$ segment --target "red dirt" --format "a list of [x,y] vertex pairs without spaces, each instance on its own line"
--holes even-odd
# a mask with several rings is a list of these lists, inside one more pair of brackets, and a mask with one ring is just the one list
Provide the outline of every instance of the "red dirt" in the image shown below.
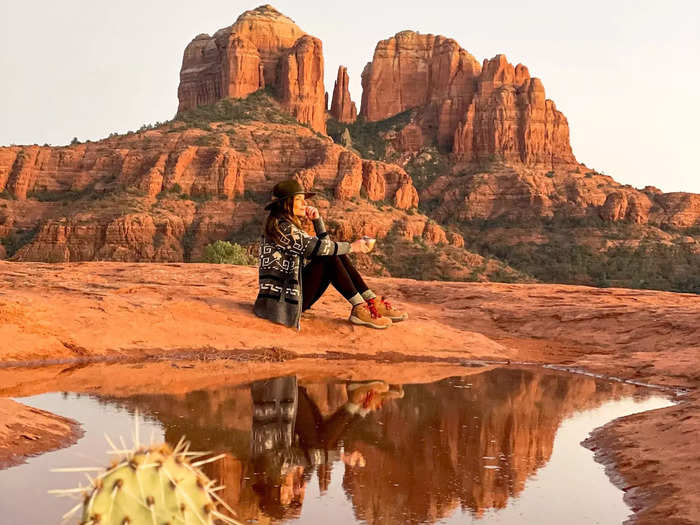
[[[368,279],[368,285],[409,312],[410,319],[382,332],[349,325],[346,320],[349,309],[338,293],[331,291],[302,319],[300,332],[256,318],[250,309],[258,287],[256,268],[192,264],[129,264],[115,263],[37,264],[0,262],[0,355],[0,366],[67,361],[64,365],[0,369],[0,396],[17,396],[59,389],[87,391],[150,384],[154,390],[176,392],[190,382],[170,362],[177,358],[220,359],[201,371],[198,379],[209,383],[243,377],[265,377],[293,367],[302,374],[333,374],[353,378],[396,374],[393,368],[369,359],[398,362],[412,360],[396,383],[468,373],[458,362],[470,358],[551,363],[622,378],[690,390],[680,405],[619,419],[596,431],[587,444],[605,465],[635,511],[635,524],[700,524],[700,459],[696,444],[700,423],[699,413],[700,347],[700,296],[624,289],[600,289],[573,286],[430,282],[388,278]],[[0,426],[0,454],[32,454],[31,443],[8,442]],[[144,359],[152,357],[167,358],[167,362],[132,364],[85,364],[86,360]],[[36,431],[44,433],[38,421],[48,416],[36,414]],[[275,362],[296,356],[316,359]],[[69,427],[64,421],[64,437],[71,440]],[[186,372],[197,375],[198,364]],[[346,360],[353,355],[363,361]],[[233,361],[253,357],[255,361]]]

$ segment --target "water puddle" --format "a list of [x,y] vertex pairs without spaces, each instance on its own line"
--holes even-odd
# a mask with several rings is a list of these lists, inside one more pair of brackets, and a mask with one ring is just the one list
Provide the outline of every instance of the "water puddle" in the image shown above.
[[194,449],[226,454],[222,460],[204,466],[206,473],[226,486],[220,494],[244,522],[326,524],[332,515],[333,524],[538,524],[620,524],[631,512],[622,499],[623,493],[612,485],[590,452],[579,445],[591,430],[619,416],[670,405],[670,400],[633,386],[548,370],[505,367],[421,384],[354,383],[332,379],[307,379],[289,376],[169,395],[144,393],[125,397],[63,393],[50,393],[17,399],[23,403],[79,420],[86,435],[71,447],[30,459],[26,464],[0,471],[0,517],[12,516],[11,523],[54,524],[74,502],[47,495],[47,489],[76,487],[84,474],[48,472],[55,467],[103,466],[107,463],[105,433],[117,440],[121,434],[130,444],[136,411],[142,439],[175,443],[185,434]]

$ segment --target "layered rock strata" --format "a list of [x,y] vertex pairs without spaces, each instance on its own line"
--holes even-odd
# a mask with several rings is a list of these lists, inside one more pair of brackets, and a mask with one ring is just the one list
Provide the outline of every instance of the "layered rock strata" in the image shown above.
[[422,201],[432,201],[432,216],[439,221],[457,221],[490,220],[501,218],[520,220],[551,218],[555,216],[584,218],[589,217],[599,217],[607,222],[626,222],[678,228],[688,228],[700,224],[700,195],[687,193],[670,193],[666,194],[645,189],[640,191],[629,186],[620,184],[610,177],[594,172],[583,173],[581,168],[541,174],[538,170],[502,164],[490,169],[473,173],[440,175],[420,194]]
[[323,83],[323,57],[321,40],[303,32],[294,22],[277,11],[268,4],[242,14],[233,25],[219,30],[212,37],[200,33],[185,49],[180,75],[180,84],[178,90],[179,112],[229,97],[239,98],[265,87],[271,88],[287,110],[301,122],[310,125],[314,130],[325,133],[325,93]]
[[[0,192],[11,198],[0,200],[0,239],[9,239],[21,231],[32,232],[31,241],[14,254],[15,260],[72,261],[78,260],[177,261],[199,258],[205,244],[228,237],[253,223],[258,230],[264,213],[262,208],[274,183],[294,175],[308,188],[323,194],[321,202],[327,217],[342,210],[326,200],[387,202],[397,210],[382,220],[366,220],[369,230],[352,227],[360,234],[386,236],[405,211],[418,206],[418,195],[409,175],[400,166],[364,159],[302,126],[258,123],[236,125],[220,124],[213,133],[176,124],[139,134],[114,137],[99,142],[56,148],[35,146],[0,148]],[[418,215],[423,225],[410,227],[411,235],[422,235],[428,218]],[[431,233],[426,240],[443,238]]]
[[419,122],[427,135],[436,139],[440,147],[453,152],[457,160],[467,162],[496,158],[550,169],[577,164],[569,143],[568,121],[545,96],[544,87],[539,79],[531,78],[527,68],[520,63],[514,68],[502,54],[484,62],[482,66],[453,40],[441,36],[423,35],[410,31],[404,31],[377,44],[373,59],[365,68],[362,76],[363,94],[360,115],[369,121],[379,121],[413,108],[419,108]]
[[330,111],[331,116],[337,120],[344,123],[351,123],[355,121],[357,117],[357,111],[355,103],[351,99],[349,91],[349,78],[346,67],[340,65],[334,88],[332,101]]

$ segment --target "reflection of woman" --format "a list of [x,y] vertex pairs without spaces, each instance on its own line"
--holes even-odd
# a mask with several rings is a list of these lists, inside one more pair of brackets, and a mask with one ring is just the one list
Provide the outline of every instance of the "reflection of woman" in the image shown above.
[[254,490],[259,494],[261,508],[264,513],[275,518],[288,518],[298,516],[304,499],[306,484],[315,468],[328,470],[329,452],[335,450],[344,434],[371,411],[380,408],[389,391],[388,385],[381,381],[351,384],[347,386],[348,402],[325,419],[303,386],[298,386],[295,375],[253,382],[251,392],[253,400],[252,451],[255,474]]
[[253,401],[253,417],[251,447],[255,473],[254,490],[260,495],[260,506],[264,513],[272,517],[280,519],[298,516],[303,500],[306,481],[304,474],[307,462],[300,450],[293,446],[298,393],[296,376],[288,376],[253,382],[251,386],[251,393]]
[[[253,311],[259,316],[287,326],[296,326],[299,330],[301,312],[311,307],[322,295],[331,283],[352,306],[349,321],[355,324],[386,329],[392,322],[407,319],[407,314],[396,309],[383,298],[378,298],[369,288],[346,255],[351,252],[369,253],[373,246],[363,238],[352,242],[336,242],[329,239],[323,221],[317,209],[306,205],[305,198],[315,195],[304,191],[300,183],[293,179],[277,183],[272,190],[273,200],[264,208],[270,211],[265,227],[260,249],[259,292]],[[302,228],[299,218],[305,216],[313,221],[316,237],[308,235]]]

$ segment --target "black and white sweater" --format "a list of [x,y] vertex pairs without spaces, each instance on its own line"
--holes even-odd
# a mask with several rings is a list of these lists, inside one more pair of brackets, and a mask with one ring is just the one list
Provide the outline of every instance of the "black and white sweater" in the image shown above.
[[288,221],[281,221],[280,226],[283,236],[279,243],[274,243],[262,236],[259,255],[259,293],[254,306],[254,312],[258,316],[289,327],[294,326],[300,329],[300,318],[303,301],[302,294],[302,262],[320,256],[330,256],[350,253],[350,242],[336,242],[329,239],[322,218],[312,221],[317,236],[311,236]]

